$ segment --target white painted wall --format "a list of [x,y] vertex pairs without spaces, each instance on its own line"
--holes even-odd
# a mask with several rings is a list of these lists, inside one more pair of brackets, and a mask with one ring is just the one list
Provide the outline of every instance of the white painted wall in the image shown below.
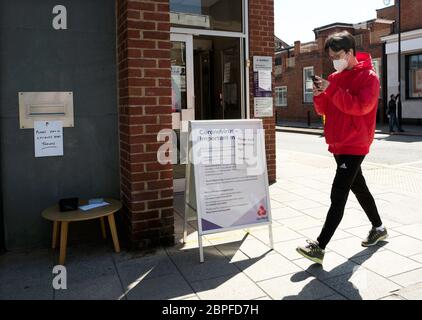
[[[405,62],[405,58],[403,55],[401,59],[402,69],[402,86],[401,90],[402,94],[402,115],[404,119],[422,119],[422,100],[406,100],[406,81]],[[388,54],[387,57],[387,90],[388,96],[387,103],[391,94],[398,94],[398,56],[396,49],[396,53]],[[422,37],[421,42],[420,51],[422,51]]]

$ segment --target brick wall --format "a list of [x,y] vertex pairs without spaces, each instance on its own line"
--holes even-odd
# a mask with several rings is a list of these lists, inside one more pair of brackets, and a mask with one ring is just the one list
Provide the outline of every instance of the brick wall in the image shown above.
[[[315,74],[321,75],[326,79],[334,70],[332,63],[328,58],[324,50],[324,46],[326,38],[330,34],[344,30],[347,30],[355,35],[362,34],[362,46],[357,46],[357,51],[361,51],[370,53],[373,59],[381,58],[383,53],[383,47],[379,36],[389,35],[391,31],[391,25],[382,23],[370,22],[368,25],[369,30],[361,29],[347,29],[349,28],[339,29],[336,27],[318,33],[319,38],[315,41],[318,45],[318,49],[305,53],[300,52],[300,43],[295,43],[295,50],[289,54],[295,56],[295,68],[286,68],[287,50],[281,53],[283,66],[281,75],[275,78],[276,86],[287,86],[288,94],[288,107],[276,107],[277,120],[281,122],[286,121],[298,121],[306,124],[308,119],[308,111],[310,115],[311,124],[321,123],[321,117],[316,114],[312,103],[303,103],[303,67],[313,66]],[[379,106],[378,121],[385,122],[385,115],[382,97],[380,97]],[[382,80],[382,66],[380,66],[380,77]]]
[[[132,249],[144,249],[160,245],[170,245],[174,243],[173,186],[172,164],[163,165],[157,164],[157,151],[161,144],[156,141],[159,130],[171,128],[171,81],[169,0],[117,0],[118,30],[119,107],[120,152],[121,174],[121,196],[124,212],[122,225],[126,230],[122,233],[128,235],[128,242]],[[250,61],[256,55],[274,56],[274,43],[273,0],[251,0],[249,16],[250,20]],[[274,117],[264,119],[269,180],[274,182],[276,178],[275,163],[275,134]],[[253,108],[252,89],[251,91],[251,108]],[[251,89],[253,76],[251,72]]]
[[[288,93],[287,94],[287,103],[288,107],[276,107],[277,119],[280,121],[286,120],[293,121],[307,122],[308,111],[310,112],[311,120],[314,123],[320,121],[320,117],[316,113],[313,106],[313,103],[304,103],[303,86],[303,68],[313,66],[315,74],[320,75],[323,73],[323,68],[321,59],[324,55],[317,51],[309,53],[295,54],[295,67],[288,69],[284,67],[281,76],[276,78],[276,86],[287,86]],[[287,66],[284,62],[283,66]]]
[[[418,0],[401,0],[401,28],[402,32],[418,29],[422,28],[422,20],[420,16],[422,9],[422,1]],[[398,4],[397,0],[395,5],[378,10],[377,11],[377,17],[383,19],[396,20],[397,16],[397,4]]]
[[[274,0],[249,0],[249,58],[251,62],[250,84],[250,108],[251,118],[254,117],[253,81],[253,68],[252,64],[253,60],[253,56],[269,56],[273,57],[273,65],[274,63]],[[266,150],[267,162],[269,181],[273,183],[276,179],[276,162],[275,139],[275,115],[270,118],[263,118],[263,123],[265,131]],[[274,71],[273,73],[273,89],[274,87]]]
[[377,18],[381,19],[394,20],[396,19],[396,6],[394,5],[380,9],[377,10]]
[[118,28],[119,110],[121,182],[121,197],[123,204],[124,220],[123,224],[131,247],[141,249],[161,245],[170,245],[174,243],[173,189],[172,164],[162,165],[157,163],[157,151],[160,145],[157,141],[157,133],[162,129],[171,128],[171,82],[169,5],[168,0],[117,0]]
[[422,28],[422,21],[421,17],[422,9],[422,0],[401,0],[401,31],[404,32]]

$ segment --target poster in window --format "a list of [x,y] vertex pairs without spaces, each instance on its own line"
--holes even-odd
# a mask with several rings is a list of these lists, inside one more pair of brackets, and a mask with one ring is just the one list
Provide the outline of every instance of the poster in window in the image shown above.
[[231,63],[230,62],[226,62],[228,63],[225,63],[224,68],[224,77],[223,81],[225,84],[230,82],[231,67]]
[[177,66],[172,65],[171,69],[172,91],[172,112],[179,112],[182,108],[182,92],[186,92],[186,82],[185,67]]
[[419,70],[415,70],[415,82],[414,80],[415,86],[415,91],[414,91],[416,95],[421,96],[422,96],[422,69],[417,69]]

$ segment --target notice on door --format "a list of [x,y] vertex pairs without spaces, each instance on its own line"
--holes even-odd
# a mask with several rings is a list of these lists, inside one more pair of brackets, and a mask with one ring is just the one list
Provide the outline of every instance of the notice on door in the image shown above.
[[34,121],[34,131],[35,153],[35,157],[44,157],[59,156],[63,156],[63,121]]
[[228,120],[224,121],[190,121],[192,162],[194,173],[194,186],[196,197],[196,205],[198,217],[198,225],[200,234],[206,234],[270,223],[270,204],[265,149],[264,133],[261,120]]

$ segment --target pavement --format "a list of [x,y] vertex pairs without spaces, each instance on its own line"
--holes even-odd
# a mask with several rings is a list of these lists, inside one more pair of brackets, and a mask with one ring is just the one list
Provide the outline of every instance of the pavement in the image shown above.
[[204,236],[205,262],[200,264],[195,221],[189,224],[187,244],[181,244],[183,227],[183,194],[175,195],[175,220],[176,246],[147,252],[129,252],[113,253],[111,241],[89,244],[69,245],[66,265],[67,289],[55,290],[52,286],[54,275],[52,271],[59,254],[49,248],[38,248],[21,252],[10,252],[0,256],[0,299],[43,299],[48,300],[79,299],[166,300],[387,300],[422,299],[422,169],[394,168],[371,163],[363,166],[364,174],[377,203],[381,215],[391,237],[373,248],[363,248],[360,244],[370,228],[370,224],[354,196],[349,197],[344,218],[328,247],[323,267],[315,265],[297,254],[294,248],[304,244],[307,238],[315,239],[321,228],[330,203],[329,197],[331,184],[336,168],[333,160],[327,157],[283,150],[277,151],[278,182],[270,186],[274,240],[274,251],[269,246],[268,226]]
[[[322,135],[324,131],[323,124],[318,122],[311,123],[308,127],[308,124],[303,122],[284,121],[282,122],[278,122],[276,126],[276,130],[282,132],[300,133],[307,134]],[[376,131],[374,131],[378,134],[383,134],[401,136],[422,136],[422,125],[403,125],[404,132],[395,132],[390,134],[389,127],[388,125],[381,124],[377,124]]]

